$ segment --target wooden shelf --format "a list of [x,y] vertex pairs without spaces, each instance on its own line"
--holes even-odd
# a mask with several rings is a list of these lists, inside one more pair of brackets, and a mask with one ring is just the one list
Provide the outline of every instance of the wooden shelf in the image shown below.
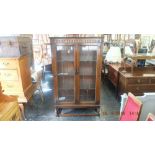
[[71,76],[75,76],[75,74],[57,74],[57,76],[63,77],[64,75],[64,77]]
[[57,60],[57,63],[74,63],[74,60]]

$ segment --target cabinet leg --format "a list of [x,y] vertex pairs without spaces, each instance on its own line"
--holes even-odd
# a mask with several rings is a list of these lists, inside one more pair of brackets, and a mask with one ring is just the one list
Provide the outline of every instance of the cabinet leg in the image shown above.
[[95,110],[100,117],[100,108],[96,108]]
[[62,110],[61,108],[56,108],[56,117],[60,117],[60,114]]

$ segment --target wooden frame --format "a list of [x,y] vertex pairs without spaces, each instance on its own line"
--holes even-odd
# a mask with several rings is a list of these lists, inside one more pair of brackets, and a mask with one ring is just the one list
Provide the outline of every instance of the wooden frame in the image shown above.
[[120,116],[120,121],[138,121],[139,119],[140,114],[141,112],[142,106],[142,102],[135,97],[132,93],[128,93],[128,97],[124,107],[123,111]]
[[[52,69],[54,77],[54,95],[56,111],[57,116],[60,116],[62,109],[87,108],[94,109],[97,111],[97,115],[99,115],[100,103],[100,93],[101,77],[102,57],[101,50],[102,52],[103,45],[102,47],[103,41],[101,37],[55,37],[51,37],[50,39],[52,54],[53,54],[52,61]],[[60,103],[58,98],[58,75],[57,56],[57,46],[72,46],[74,49],[74,68],[75,72],[74,79],[74,101],[70,101],[66,102],[66,101]],[[80,100],[80,84],[81,76],[80,72],[82,60],[80,60],[80,47],[82,46],[94,46],[97,48],[96,53],[96,58],[95,65],[96,63],[95,88],[95,97],[94,101],[89,101],[83,100],[85,101]],[[83,114],[72,114],[72,116],[77,116],[82,115],[83,117]],[[86,114],[87,116],[92,115],[90,114]],[[67,114],[67,116],[70,116],[70,114]]]
[[146,121],[155,121],[155,115],[154,115],[151,113],[149,113],[146,119]]

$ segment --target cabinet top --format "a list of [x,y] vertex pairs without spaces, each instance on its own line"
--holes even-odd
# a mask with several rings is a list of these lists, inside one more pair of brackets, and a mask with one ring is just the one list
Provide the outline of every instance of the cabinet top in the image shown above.
[[102,37],[50,37],[50,40],[51,44],[101,44],[103,41]]

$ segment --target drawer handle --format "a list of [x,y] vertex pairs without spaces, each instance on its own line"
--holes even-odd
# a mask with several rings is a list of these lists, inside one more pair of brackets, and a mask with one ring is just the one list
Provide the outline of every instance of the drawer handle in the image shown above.
[[9,65],[9,62],[3,62],[3,65]]
[[9,73],[5,73],[4,76],[11,77],[9,76],[13,76]]
[[139,87],[136,87],[136,90],[139,90]]
[[13,88],[13,86],[11,85],[6,85],[8,86],[6,87]]

